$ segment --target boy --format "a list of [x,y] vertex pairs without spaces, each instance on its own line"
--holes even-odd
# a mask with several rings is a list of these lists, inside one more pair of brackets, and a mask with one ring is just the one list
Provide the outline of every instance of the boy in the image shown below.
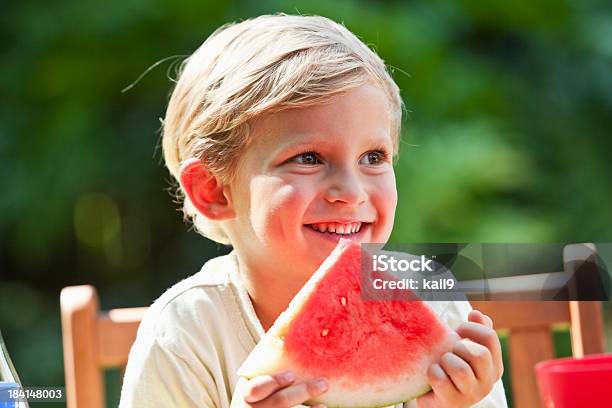
[[[128,361],[121,398],[121,407],[181,406],[206,407],[292,407],[326,391],[328,385],[323,378],[300,384],[290,372],[247,380],[236,377],[237,368],[293,297],[332,250],[341,236],[361,242],[387,242],[392,229],[397,198],[392,160],[398,149],[402,109],[399,91],[379,57],[343,26],[321,17],[280,15],[260,17],[220,28],[187,60],[169,103],[164,124],[163,146],[166,164],[184,192],[184,210],[200,233],[218,242],[232,245],[233,253],[208,261],[200,272],[169,289],[153,305],[141,325]],[[503,370],[499,342],[488,317],[471,310],[468,302],[450,302],[444,318],[464,338],[427,371],[433,391],[405,406],[434,407],[506,407],[506,402],[500,378]]]

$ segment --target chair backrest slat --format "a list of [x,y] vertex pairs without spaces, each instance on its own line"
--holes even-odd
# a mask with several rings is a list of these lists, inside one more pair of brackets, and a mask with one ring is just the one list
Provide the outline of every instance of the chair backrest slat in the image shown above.
[[510,351],[509,356],[513,401],[516,408],[530,408],[540,406],[540,399],[536,380],[534,372],[534,367],[537,362],[549,359],[554,358],[554,348],[549,327],[544,326],[540,327],[535,327],[531,326],[523,329],[516,329],[510,332],[508,336],[508,343]]
[[550,326],[557,323],[570,322],[570,312],[567,301],[503,301],[470,301],[472,307],[492,317],[496,328],[500,328],[512,330],[529,327]]
[[99,339],[99,350],[98,359],[100,366],[107,368],[124,366],[127,362],[128,357],[131,346],[135,340],[138,327],[147,308],[131,308],[127,309],[115,309],[108,312],[100,313],[97,320],[97,327]]
[[570,328],[572,344],[572,352],[575,357],[582,357],[587,354],[592,354],[603,353],[605,350],[605,343],[603,321],[601,301],[570,301],[569,304],[571,319],[571,323]]

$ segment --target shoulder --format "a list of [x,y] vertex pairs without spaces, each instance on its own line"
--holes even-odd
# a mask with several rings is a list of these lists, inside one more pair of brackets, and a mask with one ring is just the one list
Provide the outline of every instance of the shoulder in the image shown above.
[[240,318],[237,308],[231,308],[235,290],[230,279],[231,268],[235,267],[233,254],[209,260],[199,272],[170,287],[151,305],[139,327],[136,339],[131,349],[125,373],[121,401],[127,406],[149,406],[145,405],[131,405],[133,401],[150,401],[156,405],[179,406],[193,406],[194,401],[209,401],[197,406],[230,406],[227,401],[229,393],[224,384],[224,361],[234,353],[241,353],[240,335],[227,335],[236,333],[236,323]]
[[165,291],[159,298],[155,300],[150,309],[151,313],[158,313],[162,314],[168,309],[184,309],[195,304],[208,301],[212,303],[211,294],[224,289],[230,284],[230,269],[235,267],[235,255],[231,252],[230,254],[214,258],[206,262],[199,272],[177,283]]
[[440,319],[453,329],[455,329],[462,323],[467,321],[469,313],[472,309],[470,302],[466,300],[456,300],[434,301],[426,301],[427,304]]
[[137,341],[146,341],[146,339],[154,339],[159,343],[177,351],[189,346],[190,339],[196,339],[200,342],[205,342],[211,334],[211,329],[218,325],[228,325],[228,313],[234,313],[233,309],[228,311],[228,302],[232,301],[234,289],[230,283],[230,269],[235,267],[235,254],[230,254],[208,260],[199,272],[177,283],[164,292],[150,307],[139,327]]

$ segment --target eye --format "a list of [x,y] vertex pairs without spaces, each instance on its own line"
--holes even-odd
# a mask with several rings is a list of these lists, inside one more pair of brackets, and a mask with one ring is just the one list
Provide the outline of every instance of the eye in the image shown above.
[[375,151],[371,151],[366,153],[362,158],[360,162],[367,165],[377,166],[382,164],[386,161],[388,156],[386,152],[381,150],[377,150]]
[[318,153],[312,152],[307,152],[296,155],[289,161],[304,165],[315,165],[320,164],[322,163],[317,154]]

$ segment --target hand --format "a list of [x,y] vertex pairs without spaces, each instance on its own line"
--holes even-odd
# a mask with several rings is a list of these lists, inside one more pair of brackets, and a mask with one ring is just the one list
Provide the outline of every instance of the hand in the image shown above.
[[501,377],[503,373],[503,367],[501,347],[497,334],[493,329],[492,319],[477,310],[472,310],[468,317],[468,322],[461,324],[456,331],[462,339],[455,344],[452,352],[445,353],[441,358],[440,364],[432,364],[429,368],[427,374],[432,389],[429,393],[417,398],[417,407],[422,408],[438,408],[447,407],[458,408],[469,407],[481,400],[490,392],[493,386]]
[[[327,390],[328,386],[327,382],[323,379],[313,380],[295,383],[295,375],[289,371],[281,374],[259,376],[249,380],[243,378],[239,381],[232,399],[231,408],[243,407],[262,408],[277,408],[292,407],[302,403],[323,393]],[[325,408],[325,406],[320,404],[312,408]]]

